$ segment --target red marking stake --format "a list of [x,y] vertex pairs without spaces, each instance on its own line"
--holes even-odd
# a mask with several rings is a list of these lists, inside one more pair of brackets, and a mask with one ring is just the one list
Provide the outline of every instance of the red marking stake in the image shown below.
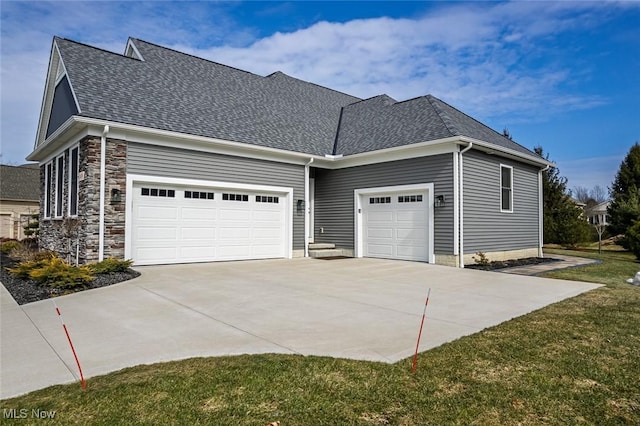
[[72,351],[76,363],[79,370],[81,381],[81,385],[82,389],[86,389],[86,382],[84,378],[80,363],[68,331],[60,311],[54,299],[52,299],[56,312],[59,317]]
[[431,288],[429,288],[426,300],[419,331],[415,352],[413,359],[412,366],[412,373],[415,373],[417,365],[417,359],[420,341],[426,314],[426,310],[428,305]]

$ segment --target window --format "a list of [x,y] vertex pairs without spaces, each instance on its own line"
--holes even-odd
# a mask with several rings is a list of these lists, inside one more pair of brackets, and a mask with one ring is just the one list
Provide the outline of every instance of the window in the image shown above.
[[370,197],[369,202],[371,204],[387,204],[391,203],[391,197]]
[[78,216],[78,178],[79,156],[79,148],[75,146],[70,152],[69,179],[69,216]]
[[275,196],[267,196],[257,195],[256,198],[256,202],[265,203],[279,203],[279,197]]
[[184,191],[184,198],[197,199],[202,199],[213,200],[214,198],[214,194],[213,192],[193,191]]
[[398,196],[398,201],[399,203],[418,202],[422,202],[423,200],[423,196],[421,195],[405,195],[403,196]]
[[141,195],[144,196],[150,196],[159,197],[174,198],[175,196],[175,190],[168,189],[148,188],[144,187],[142,188],[141,189]]
[[513,212],[513,168],[509,166],[500,165],[501,175],[501,212]]
[[44,218],[51,218],[51,206],[52,184],[52,163],[50,162],[45,165],[44,200]]
[[55,177],[56,181],[55,194],[55,217],[62,217],[63,213],[63,197],[64,175],[64,165],[65,161],[64,154],[56,159]]
[[248,195],[244,194],[223,193],[223,200],[230,201],[240,201],[247,202],[248,200]]

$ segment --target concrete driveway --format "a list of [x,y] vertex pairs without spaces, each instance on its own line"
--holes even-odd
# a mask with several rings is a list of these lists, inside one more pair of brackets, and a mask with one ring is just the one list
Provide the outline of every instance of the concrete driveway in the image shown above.
[[[86,378],[131,366],[201,356],[268,353],[320,355],[387,362],[395,362],[413,354],[428,287],[432,289],[420,350],[426,350],[597,287],[592,284],[452,268],[421,263],[372,259],[319,260],[305,259],[253,261],[144,267],[136,268],[144,274],[137,279],[108,287],[56,298],[79,357]],[[1,323],[1,369],[0,398],[7,398],[51,385],[79,380],[77,368],[51,299],[19,306],[1,285],[2,292]]]

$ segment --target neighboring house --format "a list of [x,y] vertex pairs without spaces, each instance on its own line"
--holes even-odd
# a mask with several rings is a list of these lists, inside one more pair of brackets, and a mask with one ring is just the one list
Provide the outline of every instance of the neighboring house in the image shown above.
[[40,202],[40,172],[37,164],[27,164],[20,166],[0,165],[0,237],[5,238],[22,239],[26,237],[24,229],[34,214],[38,214]]
[[[392,258],[461,266],[480,250],[492,258],[541,256],[542,236],[541,170],[553,164],[431,95],[400,102],[385,95],[362,99],[276,72],[264,77],[135,39],[128,40],[124,56],[56,37],[53,41],[35,148],[28,158],[40,162],[42,191],[41,246],[63,252],[77,250],[81,263],[109,257],[132,258],[137,265],[306,256],[311,242],[347,256]],[[68,241],[67,217],[75,221],[78,248]]]
[[592,225],[599,225],[601,224],[605,226],[609,224],[609,216],[607,211],[612,201],[609,200],[595,205],[592,207],[586,210],[588,222]]

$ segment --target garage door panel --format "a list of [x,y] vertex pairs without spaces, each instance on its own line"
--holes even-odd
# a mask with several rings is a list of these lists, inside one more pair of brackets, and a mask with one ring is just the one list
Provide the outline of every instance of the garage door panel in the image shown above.
[[184,220],[210,220],[214,222],[216,213],[215,209],[211,208],[193,207],[182,207],[181,212],[181,218]]
[[384,245],[380,244],[370,243],[368,246],[368,256],[376,257],[377,256],[393,256],[393,245]]
[[139,206],[137,213],[137,217],[141,219],[178,219],[178,208],[176,207],[148,206]]
[[389,239],[393,237],[393,229],[387,228],[388,227],[383,228],[379,228],[369,227],[367,230],[367,236],[369,239],[382,238],[387,238]]
[[373,211],[373,210],[369,212],[369,216],[368,219],[370,223],[377,222],[386,222],[393,221],[393,212],[389,211]]
[[180,258],[185,258],[206,260],[216,257],[216,251],[214,247],[210,246],[202,246],[198,247],[180,247]]
[[221,228],[219,231],[219,239],[250,239],[250,229],[247,228],[246,225],[235,223],[233,227],[229,227],[225,223],[225,228]]
[[253,248],[253,256],[258,257],[264,257],[269,255],[275,251],[279,250],[279,244],[266,244],[262,245],[254,245]]
[[177,240],[177,230],[173,227],[140,227],[137,234],[138,240],[143,241],[154,241],[171,239],[172,240]]
[[181,239],[186,240],[202,240],[213,241],[215,238],[215,228],[199,227],[186,227],[182,226],[181,229]]
[[396,238],[399,240],[413,240],[422,242],[426,242],[426,235],[424,232],[424,228],[406,228],[404,229],[400,228],[396,230]]
[[262,239],[266,238],[279,240],[282,233],[282,229],[278,227],[258,227],[253,229],[253,237],[257,239]]
[[413,210],[411,211],[396,211],[396,222],[407,222],[421,224],[426,224],[426,214],[422,211]]
[[[250,211],[244,210],[241,208],[232,209],[228,208],[224,208],[219,211],[220,220],[232,220],[230,221],[242,220],[246,221],[250,220]],[[248,203],[246,208],[248,207]]]

